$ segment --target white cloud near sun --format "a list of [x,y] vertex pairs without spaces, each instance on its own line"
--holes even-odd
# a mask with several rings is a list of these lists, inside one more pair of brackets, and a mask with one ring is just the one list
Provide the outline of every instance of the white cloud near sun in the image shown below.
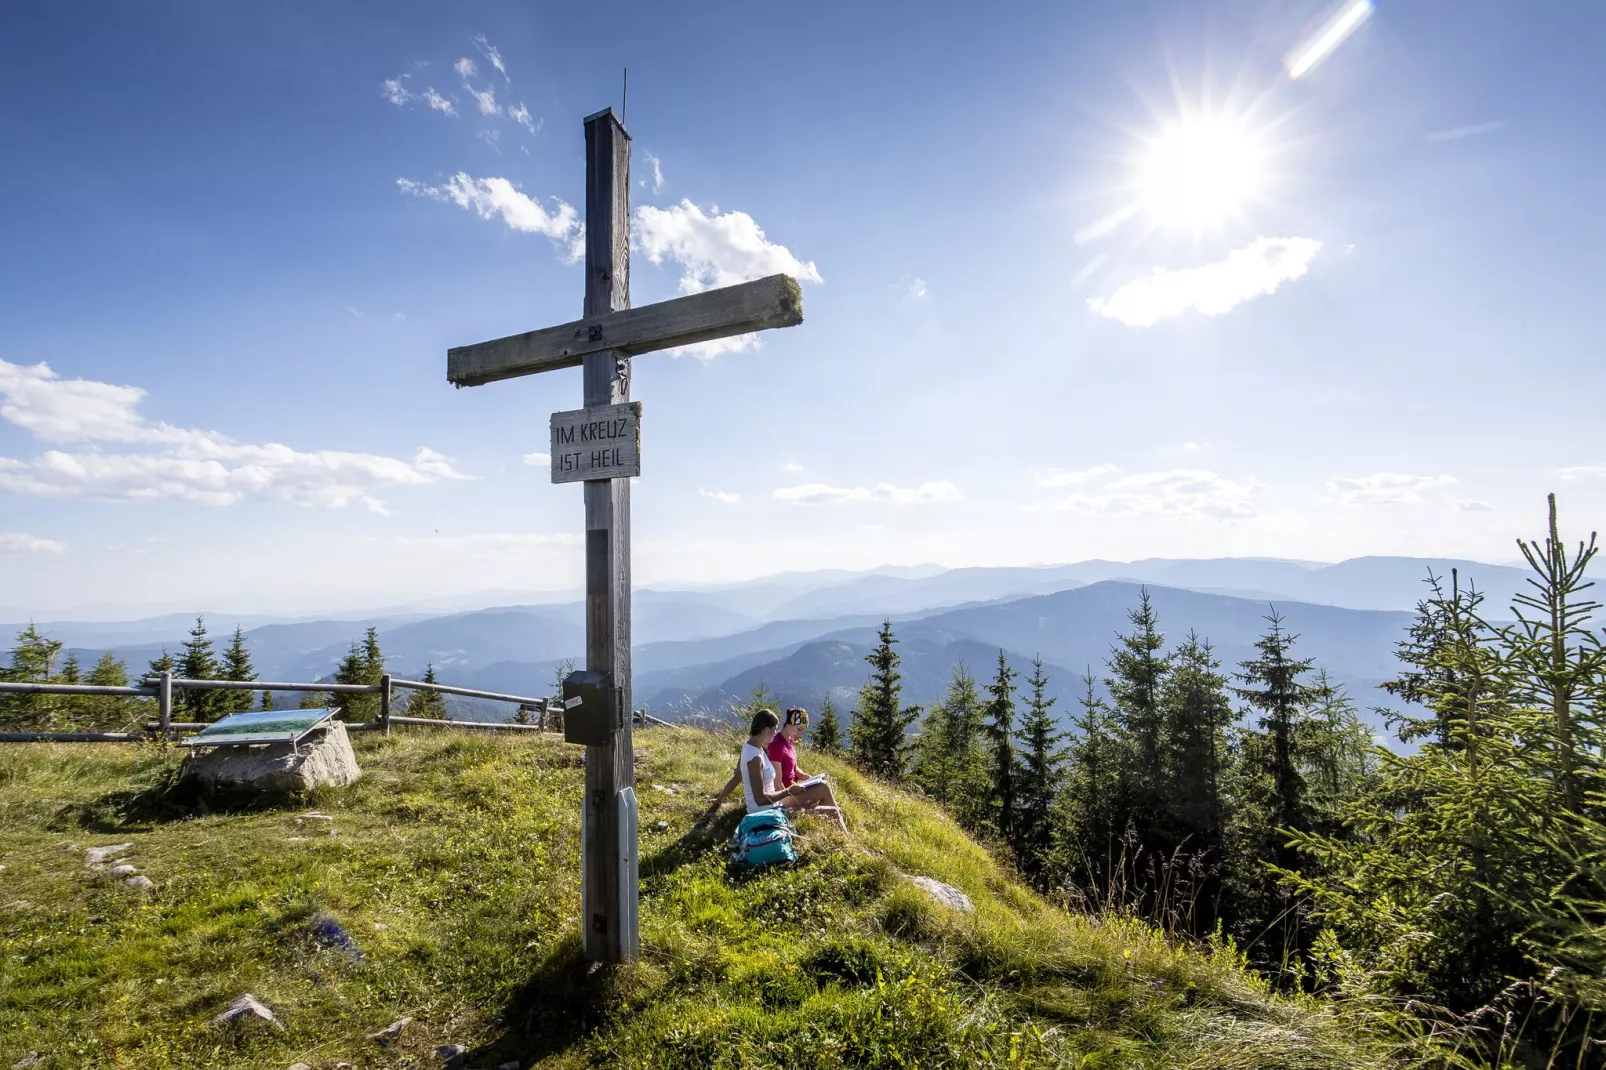
[[1146,327],[1193,310],[1208,316],[1222,315],[1253,298],[1273,294],[1284,283],[1303,277],[1322,244],[1307,237],[1261,238],[1228,254],[1224,260],[1194,268],[1175,270],[1158,270],[1123,284],[1110,296],[1091,299],[1088,306],[1095,312],[1133,327]]
[[[81,444],[77,450],[52,449],[28,460],[0,456],[0,491],[37,497],[126,501],[187,500],[220,507],[254,499],[336,508],[357,504],[377,513],[387,512],[378,494],[385,488],[422,485],[449,479],[467,479],[444,455],[420,446],[411,459],[335,450],[300,451],[279,443],[245,444],[215,431],[183,428],[145,419],[136,409],[146,394],[141,388],[82,379],[63,379],[46,364],[19,365],[0,360],[0,419],[27,430],[44,443]],[[110,442],[129,448],[115,452],[102,447]]]
[[[685,295],[785,272],[802,282],[819,283],[823,280],[814,262],[799,259],[786,246],[770,241],[755,220],[743,211],[706,211],[687,199],[667,208],[641,206],[635,212],[634,242],[654,265],[669,259],[683,268],[678,286]],[[724,353],[750,349],[759,345],[755,335],[743,335],[674,349],[669,352],[708,358]]]
[[700,497],[707,498],[722,504],[731,505],[740,504],[742,499],[740,493],[700,488],[698,493]]
[[916,487],[903,487],[881,482],[872,487],[839,487],[817,483],[775,489],[772,494],[775,499],[797,505],[836,505],[860,502],[883,502],[900,505],[954,502],[964,499],[952,481],[940,480],[923,483]]

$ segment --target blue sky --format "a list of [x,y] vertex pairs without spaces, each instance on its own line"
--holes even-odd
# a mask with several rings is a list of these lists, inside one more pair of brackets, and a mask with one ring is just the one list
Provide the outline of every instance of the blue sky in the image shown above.
[[443,381],[446,348],[577,318],[583,286],[563,205],[583,207],[582,116],[619,101],[620,67],[629,66],[637,228],[635,304],[782,268],[805,275],[805,323],[736,353],[639,357],[633,395],[644,404],[644,474],[633,487],[637,582],[735,579],[784,569],[1252,555],[1332,560],[1374,552],[1512,559],[1514,536],[1538,534],[1545,491],[1557,490],[1573,531],[1606,521],[1606,449],[1598,429],[1603,254],[1601,8],[1378,1],[1369,19],[1297,80],[1287,68],[1333,11],[1320,3],[1089,5],[645,5],[146,5],[82,11],[9,5],[0,20],[0,484],[0,613],[208,606],[251,612],[392,604],[483,589],[570,588],[581,579],[581,493],[523,459],[544,450],[548,412],[579,406],[577,371],[455,391]]

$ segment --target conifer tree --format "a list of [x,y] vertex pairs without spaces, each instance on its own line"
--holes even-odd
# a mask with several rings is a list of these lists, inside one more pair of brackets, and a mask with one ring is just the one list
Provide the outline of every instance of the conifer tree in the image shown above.
[[1073,883],[1093,902],[1103,901],[1116,863],[1120,831],[1116,819],[1117,744],[1113,736],[1113,715],[1106,702],[1097,695],[1095,677],[1090,666],[1083,676],[1084,691],[1079,700],[1080,712],[1075,721],[1078,733],[1070,748],[1069,782],[1064,794],[1067,799],[1058,836],[1059,850]]
[[[337,668],[335,676],[335,683],[378,685],[384,672],[384,658],[377,636],[377,629],[371,626],[366,629],[363,641],[353,643]],[[337,709],[335,717],[349,722],[362,723],[378,720],[379,696],[373,693],[334,693],[331,705]]]
[[[0,671],[0,680],[22,683],[47,683],[55,677],[57,660],[62,650],[62,642],[44,637],[31,621],[28,626],[19,632],[10,659],[10,667]],[[60,696],[25,694],[0,694],[0,720],[12,730],[47,730],[56,723],[62,712]]]
[[[444,720],[449,718],[444,696],[438,692],[419,689],[411,691],[406,702],[405,716]],[[438,682],[431,662],[427,667],[421,682],[433,684]]]
[[1027,684],[1029,691],[1019,733],[1020,759],[1015,788],[1018,808],[1016,823],[1015,853],[1018,866],[1039,887],[1044,886],[1047,877],[1056,867],[1052,857],[1054,833],[1052,822],[1057,798],[1062,786],[1066,753],[1062,746],[1065,734],[1059,730],[1051,709],[1056,700],[1046,696],[1047,681],[1040,658],[1033,659],[1033,673]]
[[985,709],[985,731],[989,749],[989,784],[987,799],[991,823],[1005,843],[1013,845],[1016,841],[1017,796],[1016,779],[1016,760],[1014,748],[1015,679],[1017,674],[1008,664],[1004,651],[1000,649],[996,674],[987,689],[988,699]]
[[80,673],[79,664],[75,652],[69,651],[64,659],[57,678],[61,684],[76,685],[80,683]]
[[263,690],[260,694],[260,709],[263,711],[272,711],[275,707],[272,691]]
[[1105,681],[1111,697],[1114,730],[1117,741],[1116,818],[1123,834],[1130,827],[1137,835],[1141,853],[1159,861],[1168,855],[1165,833],[1168,789],[1165,778],[1167,765],[1163,754],[1165,719],[1160,700],[1170,665],[1163,652],[1164,642],[1147,588],[1142,588],[1139,607],[1127,613],[1134,630],[1121,636],[1107,663],[1111,674]]
[[[205,680],[217,679],[218,663],[202,617],[197,616],[195,625],[191,630],[178,659],[175,674],[182,679]],[[224,709],[228,692],[192,689],[175,689],[174,701],[175,713],[182,711],[183,719],[198,722],[213,721]]]
[[964,825],[971,827],[986,819],[987,759],[982,740],[983,708],[974,678],[962,661],[952,667],[948,689],[943,699],[929,710],[915,741],[913,779],[928,795],[947,806]]
[[841,734],[839,716],[829,695],[822,700],[819,716],[810,735],[812,746],[823,753],[836,754],[841,750]]
[[[1301,712],[1323,696],[1320,689],[1301,680],[1313,668],[1314,660],[1293,658],[1292,649],[1298,637],[1283,630],[1284,618],[1274,609],[1266,619],[1271,626],[1255,644],[1258,656],[1241,664],[1237,677],[1245,686],[1233,689],[1259,715],[1258,724],[1268,745],[1253,757],[1271,784],[1274,807],[1272,818],[1279,828],[1303,830],[1309,826],[1305,798],[1305,783],[1296,755],[1296,733]],[[1285,862],[1291,857],[1286,855],[1278,861]]]
[[1597,765],[1602,741],[1596,712],[1590,709],[1591,690],[1599,692],[1602,674],[1606,669],[1606,650],[1588,622],[1600,604],[1581,596],[1593,583],[1585,579],[1585,570],[1597,552],[1595,533],[1570,556],[1559,534],[1555,494],[1548,495],[1548,533],[1543,543],[1518,539],[1519,548],[1537,578],[1529,581],[1533,591],[1516,594],[1512,608],[1519,621],[1507,634],[1507,644],[1521,674],[1523,697],[1549,714],[1546,727],[1559,805],[1568,812],[1581,813],[1587,792],[1599,792],[1604,785],[1589,773]]
[[[251,681],[257,678],[243,635],[241,627],[237,625],[221,660],[219,675],[221,679],[232,681]],[[248,711],[254,706],[254,692],[244,690],[236,691],[219,691],[218,714],[223,715]]]
[[[88,705],[88,730],[101,731],[119,730],[138,718],[144,706],[141,700],[120,696],[91,696]],[[118,687],[130,686],[125,663],[108,652],[103,652],[87,676],[87,683],[93,686]]]
[[903,707],[901,703],[901,675],[897,670],[900,659],[893,647],[897,642],[888,618],[880,629],[877,646],[864,658],[872,667],[872,673],[862,688],[849,732],[853,759],[866,772],[895,781],[901,780],[905,773],[909,743],[906,732],[920,714],[919,707]]
[[1223,826],[1222,767],[1226,751],[1226,731],[1234,719],[1224,677],[1208,643],[1191,631],[1171,656],[1160,699],[1165,746],[1164,765],[1166,835],[1170,852],[1181,850],[1207,866],[1219,862]]

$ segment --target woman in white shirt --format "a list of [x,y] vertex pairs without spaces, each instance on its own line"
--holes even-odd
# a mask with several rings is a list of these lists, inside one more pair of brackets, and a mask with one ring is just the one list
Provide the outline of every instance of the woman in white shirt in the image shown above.
[[762,709],[755,713],[750,726],[750,737],[741,749],[738,766],[748,814],[779,805],[796,793],[793,788],[777,787],[775,768],[767,753],[767,745],[776,733],[779,723],[777,715],[772,710]]

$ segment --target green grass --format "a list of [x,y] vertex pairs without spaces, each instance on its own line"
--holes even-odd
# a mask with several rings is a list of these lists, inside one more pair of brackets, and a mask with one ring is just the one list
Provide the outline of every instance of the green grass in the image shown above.
[[[642,841],[641,961],[616,969],[587,968],[579,959],[579,750],[543,736],[494,737],[419,731],[356,741],[364,775],[359,784],[278,808],[200,814],[172,790],[180,756],[160,745],[36,745],[0,747],[0,1068],[36,1050],[44,1067],[334,1067],[434,1067],[433,1047],[457,1042],[473,1049],[467,1065],[679,1067],[1356,1067],[1392,1065],[1361,1023],[1315,1001],[1275,999],[1229,952],[1183,948],[1136,922],[1067,915],[1032,894],[937,809],[814,755],[808,763],[834,775],[852,831],[848,840],[820,821],[805,820],[800,864],[749,875],[728,872],[721,848],[738,815],[731,807],[708,833],[694,833],[691,823],[734,764],[738,740],[699,732],[655,730],[638,737]],[[132,840],[129,859],[158,886],[148,895],[86,875],[84,848]],[[246,990],[279,1012],[285,1030],[215,1031],[207,1019]],[[975,901],[974,915],[953,915],[907,882],[925,874],[959,887]],[[318,943],[312,924],[332,917],[360,945],[361,957]],[[393,1046],[366,1038],[402,1015],[416,1019]],[[335,816],[332,823],[296,820],[310,809]]]

